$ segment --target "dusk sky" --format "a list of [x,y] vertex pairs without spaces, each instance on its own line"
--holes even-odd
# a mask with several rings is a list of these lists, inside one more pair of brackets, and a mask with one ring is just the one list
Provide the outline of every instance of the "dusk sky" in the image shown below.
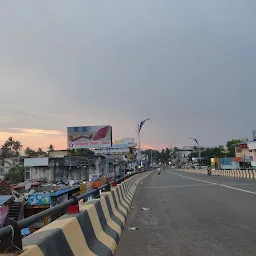
[[187,138],[196,137],[203,146],[225,144],[227,140],[234,138],[252,137],[252,130],[256,128],[256,0],[192,0],[152,0],[66,1],[62,0],[36,1],[0,1],[0,76],[1,80],[0,107],[0,141],[1,145],[10,135],[21,141],[24,147],[29,146],[36,149],[40,146],[45,149],[51,142],[58,149],[66,149],[66,126],[112,124],[114,139],[136,136],[135,127],[138,122],[146,118],[152,118],[144,126],[141,134],[143,147],[152,147],[159,148],[170,145],[190,145],[194,143]]

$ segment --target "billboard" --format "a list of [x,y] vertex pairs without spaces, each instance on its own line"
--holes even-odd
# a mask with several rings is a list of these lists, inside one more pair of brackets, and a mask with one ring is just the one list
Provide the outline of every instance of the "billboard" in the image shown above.
[[50,195],[49,193],[47,194],[29,194],[28,197],[28,205],[46,205],[50,204]]
[[112,146],[112,128],[109,124],[105,126],[88,126],[72,127],[68,127],[67,129],[68,143],[68,149],[72,149],[93,148],[108,148]]

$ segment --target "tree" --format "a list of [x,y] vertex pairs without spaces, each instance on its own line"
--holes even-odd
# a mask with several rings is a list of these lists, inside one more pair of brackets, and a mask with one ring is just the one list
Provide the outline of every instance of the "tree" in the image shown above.
[[5,143],[3,146],[2,144],[1,151],[1,156],[4,158],[8,158],[11,152],[11,150]]
[[17,141],[13,141],[12,146],[12,147],[15,152],[16,156],[19,156],[19,152],[22,148],[23,147],[21,143],[22,142]]
[[[201,153],[202,160],[202,164],[209,165],[210,165],[211,161],[211,158],[222,158],[226,157],[226,153],[223,145],[219,145],[221,146],[215,147],[203,148],[202,152]],[[195,151],[191,153],[189,157],[190,157],[190,160],[192,160],[192,157],[199,157],[199,155],[198,151]]]
[[46,151],[45,153],[41,147],[40,146],[37,150],[36,154],[39,156],[43,156],[46,155]]
[[9,137],[7,141],[2,146],[2,158],[8,158],[14,156],[19,156],[19,152],[22,148],[23,147],[20,141],[16,141],[12,138],[14,137]]
[[164,149],[162,149],[160,153],[160,162],[163,163],[167,164],[168,163],[171,156],[171,150],[168,148]]
[[242,140],[238,139],[233,139],[229,141],[228,141],[226,145],[226,146],[228,150],[227,156],[230,157],[235,157],[235,148],[234,144],[237,144],[243,142]]
[[24,152],[25,155],[29,157],[33,156],[37,156],[37,152],[32,149],[29,147],[27,147]]
[[95,155],[93,151],[89,149],[85,149],[87,148],[83,149],[75,149],[69,150],[68,148],[68,151],[69,155],[76,156],[81,156],[91,158]]
[[48,152],[50,152],[54,151],[54,147],[51,143],[48,147]]
[[15,140],[14,142],[13,137],[9,137],[7,141],[5,142],[6,146],[10,147],[11,149],[13,147]]
[[12,184],[16,184],[20,182],[24,181],[24,175],[25,171],[24,167],[19,165],[14,165],[16,166],[11,167],[8,172],[5,176],[5,178],[8,182]]
[[157,150],[152,149],[148,149],[144,151],[142,151],[142,154],[146,154],[147,155],[150,162],[151,162],[151,156],[152,154],[153,162],[154,162],[158,163],[160,160],[160,152]]

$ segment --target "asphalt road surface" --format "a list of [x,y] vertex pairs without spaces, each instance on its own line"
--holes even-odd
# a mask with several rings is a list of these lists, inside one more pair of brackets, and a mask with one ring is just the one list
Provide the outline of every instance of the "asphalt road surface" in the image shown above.
[[[116,253],[117,256],[153,255],[190,256],[249,256],[256,255],[256,181],[216,176],[211,177],[201,174],[187,173],[171,169],[163,171],[159,176],[156,172],[150,175],[140,184],[133,202],[133,207],[130,211],[129,216]],[[131,227],[136,227],[140,230],[132,231],[127,229]],[[142,207],[150,208],[150,211],[141,211]]]

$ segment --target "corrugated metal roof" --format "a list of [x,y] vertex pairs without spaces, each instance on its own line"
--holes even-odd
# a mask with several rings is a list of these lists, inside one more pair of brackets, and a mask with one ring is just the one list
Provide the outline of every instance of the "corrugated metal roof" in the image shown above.
[[66,193],[74,189],[75,188],[65,188],[63,189],[62,189],[53,193],[51,193],[51,196],[58,196]]
[[2,205],[7,202],[7,201],[13,197],[13,195],[1,195],[0,198],[0,205]]

